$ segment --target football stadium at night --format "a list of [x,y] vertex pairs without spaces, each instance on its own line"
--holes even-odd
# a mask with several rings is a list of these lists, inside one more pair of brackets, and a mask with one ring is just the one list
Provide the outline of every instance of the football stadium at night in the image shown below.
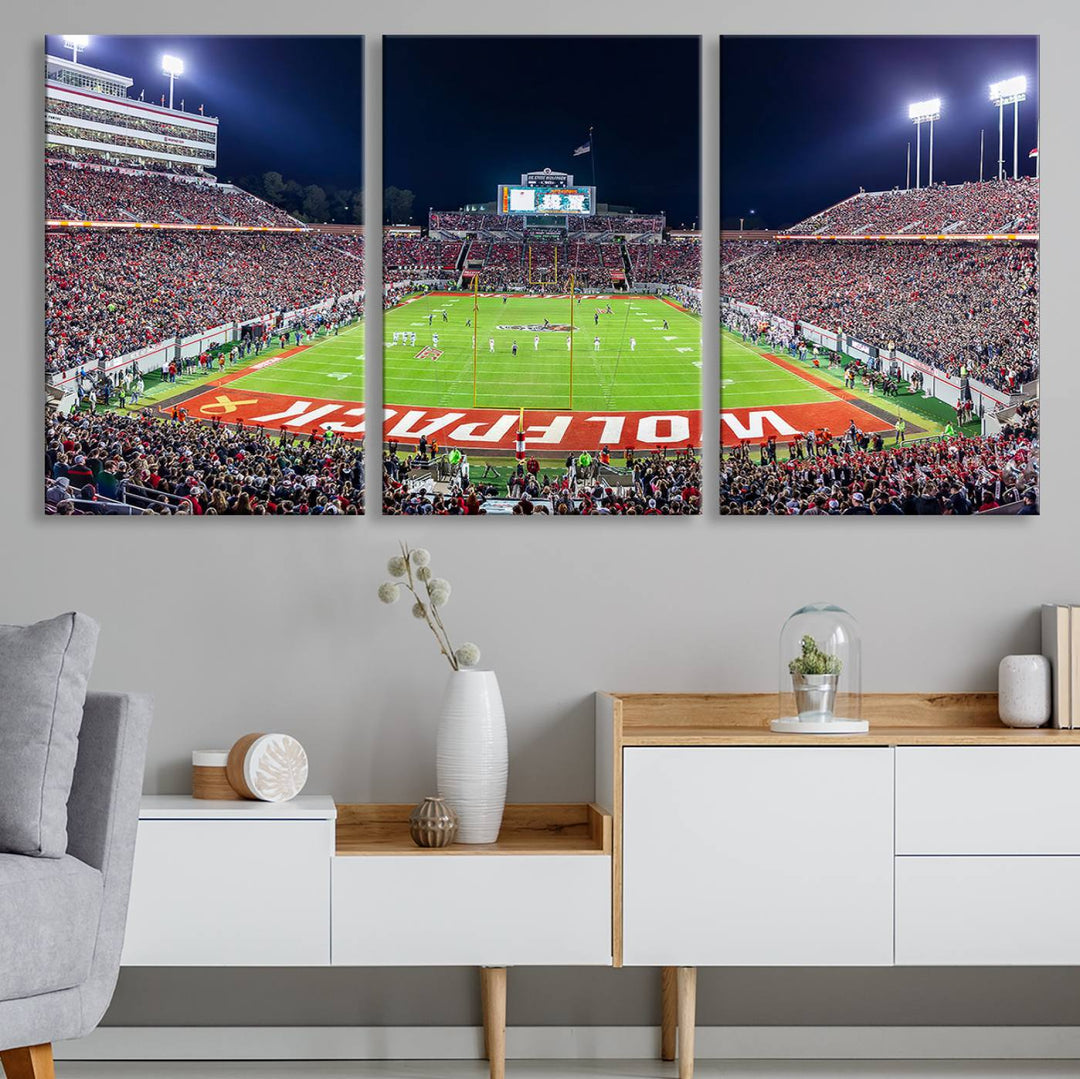
[[[721,512],[725,514],[925,514],[1038,513],[1039,456],[1039,225],[1037,44],[1034,38],[815,39],[815,49],[841,48],[851,60],[847,74],[824,87],[784,86],[770,95],[753,91],[754,119],[748,124],[746,74],[765,58],[782,66],[805,48],[806,38],[723,39],[723,140]],[[920,86],[938,86],[949,70],[950,95],[915,101],[888,127],[895,160],[885,159],[878,113],[891,107],[882,97],[901,76]],[[808,116],[841,116],[876,145],[871,156],[853,135],[825,166],[815,156]],[[779,156],[763,145],[756,133],[774,116]],[[979,74],[1011,65],[1030,73],[988,83]],[[897,180],[890,188],[860,187],[852,177]],[[759,208],[763,191],[773,205]],[[895,137],[908,130],[907,147]]]
[[[153,38],[49,38],[45,60],[46,455],[45,508],[49,514],[351,514],[363,512],[363,348],[364,244],[360,213],[360,75],[353,95],[334,87],[334,100],[355,118],[352,147],[334,149],[356,182],[352,189],[286,181],[273,167],[292,168],[287,150],[259,156],[259,129],[282,103],[268,97],[257,67],[273,48],[285,49],[291,61],[345,49],[355,71],[356,39],[291,39],[278,46],[243,38],[184,39],[184,55],[163,54]],[[242,103],[255,84],[263,105],[257,118],[242,104],[218,118],[205,106],[184,104],[212,69],[229,72],[218,96]],[[148,70],[163,91],[156,99],[125,73],[160,59],[160,72]],[[244,183],[223,182],[218,174],[227,160],[230,170],[252,169]],[[98,55],[113,58],[113,71],[87,63]],[[279,78],[277,91],[286,101],[290,91]]]
[[[425,158],[412,156],[418,135],[389,126],[385,171],[388,182],[424,183],[430,209],[421,222],[391,221],[384,235],[384,513],[693,515],[700,508],[700,258],[697,113],[698,43],[695,39],[501,39],[496,48],[486,39],[462,38],[451,51],[429,39],[390,39],[386,44],[387,118],[411,120],[410,102],[398,98],[397,83],[455,78],[441,67],[497,62],[522,85],[558,64],[582,62],[575,70],[594,71],[598,95],[609,70],[644,70],[641,98],[649,100],[649,79],[665,80],[676,69],[689,107],[670,125],[673,156],[667,165],[649,158],[655,135],[647,110],[593,126],[581,123],[581,101],[589,99],[591,82],[574,95],[544,95],[510,104],[480,102],[475,110],[444,110],[437,121],[423,111],[414,114],[457,150],[461,167],[425,180]],[[520,156],[487,151],[462,162],[460,147],[472,129],[506,133]]]

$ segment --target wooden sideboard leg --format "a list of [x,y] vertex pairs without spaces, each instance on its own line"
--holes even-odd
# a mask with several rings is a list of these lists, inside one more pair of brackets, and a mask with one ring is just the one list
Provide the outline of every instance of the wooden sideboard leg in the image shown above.
[[480,980],[483,1033],[484,1058],[490,1060],[491,1055],[490,1036],[488,1018],[489,981],[486,968],[480,968]]
[[34,1046],[7,1050],[0,1052],[0,1065],[7,1079],[55,1079],[55,1074],[51,1042]]
[[696,989],[697,967],[678,967],[677,972],[677,992],[679,1079],[693,1079],[694,1071],[694,1051],[696,1012]]
[[677,967],[662,967],[661,972],[661,1039],[660,1058],[665,1061],[674,1061],[676,1056],[677,1010],[678,991],[677,984]]
[[506,1025],[506,968],[482,968],[482,997],[484,1013],[485,1043],[491,1079],[505,1079]]

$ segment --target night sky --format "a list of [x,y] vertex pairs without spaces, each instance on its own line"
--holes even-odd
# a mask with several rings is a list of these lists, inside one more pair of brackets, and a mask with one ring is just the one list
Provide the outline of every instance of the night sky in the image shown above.
[[[985,179],[994,177],[997,169],[998,109],[989,103],[989,83],[1022,74],[1028,76],[1028,99],[1020,105],[1020,174],[1033,174],[1035,162],[1026,157],[1037,141],[1038,91],[1038,39],[1034,37],[724,37],[721,47],[721,210],[725,225],[737,227],[739,216],[747,217],[746,227],[786,227],[859,190],[885,190],[905,184],[907,142],[911,140],[912,186],[915,182],[915,126],[907,119],[908,104],[936,97],[942,98],[942,117],[934,125],[934,181],[954,183],[979,179],[980,128],[985,128]],[[1012,105],[1005,112],[1005,157],[1008,174],[1012,174]],[[928,126],[922,125],[922,178],[926,184],[928,160]]]
[[[416,193],[414,219],[425,220],[428,208],[454,209],[466,203],[494,200],[499,183],[519,183],[523,172],[548,167],[573,173],[576,184],[591,185],[594,162],[599,202],[632,206],[640,212],[666,211],[670,225],[689,224],[699,219],[700,108],[699,39],[690,37],[458,37],[389,37],[384,39],[384,182]],[[590,125],[594,127],[595,162],[588,155],[572,158],[572,150],[584,142]]]
[[[135,79],[128,96],[136,99],[143,88],[148,102],[159,104],[169,82],[160,72],[161,56],[167,52],[185,60],[185,73],[176,82],[174,100],[177,107],[184,98],[186,111],[197,113],[199,105],[220,118],[217,174],[223,181],[274,170],[301,183],[354,188],[362,185],[363,127],[363,40],[354,36],[314,37],[151,36],[91,36],[89,48],[80,52],[79,62]],[[51,35],[46,38],[47,53],[71,59],[61,37]]]

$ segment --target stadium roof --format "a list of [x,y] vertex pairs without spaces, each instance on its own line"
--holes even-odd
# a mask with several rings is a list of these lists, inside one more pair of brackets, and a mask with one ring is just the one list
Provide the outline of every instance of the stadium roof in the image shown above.
[[[65,58],[50,55],[46,55],[46,73],[67,74],[77,74],[111,83],[125,89],[129,88],[134,84],[132,78],[74,62]],[[67,81],[61,78],[56,81]]]

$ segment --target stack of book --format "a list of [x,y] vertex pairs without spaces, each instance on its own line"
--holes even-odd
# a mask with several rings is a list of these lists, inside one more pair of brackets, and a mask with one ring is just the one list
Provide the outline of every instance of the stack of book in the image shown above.
[[1080,728],[1080,605],[1044,604],[1042,608],[1042,652],[1049,660],[1052,672],[1052,726],[1060,728]]

